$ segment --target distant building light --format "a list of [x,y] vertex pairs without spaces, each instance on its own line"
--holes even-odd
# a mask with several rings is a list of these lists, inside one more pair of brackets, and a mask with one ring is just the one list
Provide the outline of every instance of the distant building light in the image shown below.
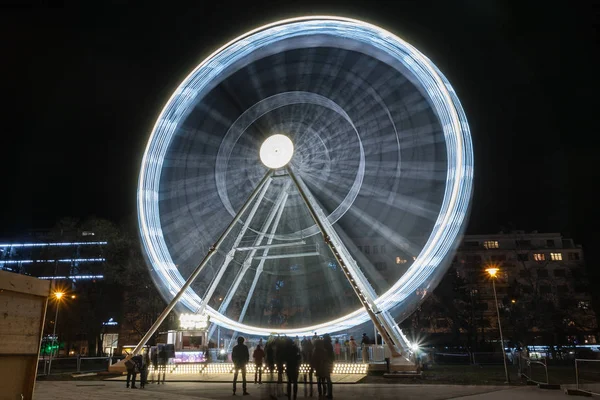
[[82,236],[95,236],[95,233],[90,231],[83,231],[82,234]]
[[64,279],[83,280],[98,279],[102,279],[105,277],[102,275],[73,275],[71,276],[44,276],[38,277],[38,279],[49,280]]
[[408,261],[407,260],[397,256],[396,259],[396,264],[404,264]]
[[537,253],[533,254],[534,261],[544,261],[545,259],[545,254],[541,253]]
[[562,261],[562,253],[550,253],[551,259],[553,261]]
[[499,244],[498,241],[484,241],[484,247],[487,249],[495,249],[499,248]]
[[107,260],[104,258],[76,258],[74,259],[60,259],[56,260],[52,259],[42,260],[0,260],[0,264],[16,264],[37,263],[60,262],[103,262]]
[[38,247],[51,246],[49,247],[58,246],[68,246],[91,245],[106,245],[107,243],[105,240],[100,242],[68,242],[46,243],[24,243],[0,244],[0,248],[17,247]]

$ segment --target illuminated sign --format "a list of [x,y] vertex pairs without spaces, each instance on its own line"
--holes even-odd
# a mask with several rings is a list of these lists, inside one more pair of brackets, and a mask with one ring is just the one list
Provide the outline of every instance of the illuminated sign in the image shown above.
[[210,317],[205,314],[181,314],[179,318],[180,324],[180,329],[193,330],[197,329],[199,330],[208,328]]
[[103,322],[103,325],[112,326],[118,325],[119,324],[115,321],[114,321],[112,317],[106,322]]

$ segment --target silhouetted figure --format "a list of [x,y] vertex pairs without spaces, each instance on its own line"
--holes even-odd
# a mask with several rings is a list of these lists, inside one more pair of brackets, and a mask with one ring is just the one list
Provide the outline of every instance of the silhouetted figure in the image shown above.
[[314,346],[314,350],[311,359],[312,367],[314,370],[317,377],[317,389],[319,397],[327,394],[326,379],[329,370],[328,365],[328,356],[324,345],[324,341],[320,339],[313,342]]
[[142,359],[142,362],[140,370],[140,387],[143,389],[147,383],[148,379],[148,371],[150,363],[149,350],[148,348],[148,350],[144,355]]
[[126,384],[126,388],[130,388],[131,387],[133,389],[137,388],[136,383],[137,374],[138,370],[138,367],[136,363],[136,359],[135,361],[133,356],[131,358],[125,361],[125,366],[127,371]]
[[285,361],[284,351],[286,338],[282,337],[278,337],[276,340],[275,351],[275,361],[277,368],[277,383],[283,383],[283,373]]
[[265,353],[260,344],[259,343],[253,353],[253,357],[255,365],[255,370],[254,383],[262,384],[262,375],[263,361],[265,357]]
[[162,374],[162,383],[165,384],[166,375],[166,371],[168,360],[168,355],[164,345],[162,346],[160,351],[158,353],[158,377],[157,384],[161,384],[161,372]]
[[361,346],[362,358],[363,363],[368,363],[369,359],[368,352],[368,347],[370,344],[370,340],[366,333],[363,333],[361,342]]
[[331,374],[333,373],[335,357],[334,347],[333,346],[331,337],[327,334],[323,337],[324,344],[324,348],[326,352],[327,360],[327,373],[325,377],[327,387],[327,391],[326,398],[332,398],[332,387]]
[[249,361],[249,352],[248,348],[244,343],[245,339],[242,337],[238,337],[237,342],[239,343],[233,348],[232,355],[232,360],[234,365],[233,392],[234,396],[236,393],[236,385],[239,371],[241,370],[242,374],[242,381],[243,395],[250,395],[247,391],[246,370],[246,366]]
[[281,354],[286,366],[287,384],[287,395],[288,399],[291,399],[293,393],[293,399],[297,399],[298,383],[298,379],[301,360],[301,355],[299,347],[290,339],[286,339],[281,344]]
[[151,354],[152,372],[152,379],[150,380],[154,381],[155,377],[153,376],[158,373],[158,351],[156,347],[152,347],[154,348],[151,348]]
[[[302,362],[309,365],[308,372],[304,372],[304,380],[305,386],[307,383],[307,375],[308,373],[309,382],[308,380],[310,396],[314,395],[313,394],[313,370],[311,361],[314,348],[312,341],[308,338],[304,337],[301,343]],[[305,388],[305,395],[306,393],[306,386]]]

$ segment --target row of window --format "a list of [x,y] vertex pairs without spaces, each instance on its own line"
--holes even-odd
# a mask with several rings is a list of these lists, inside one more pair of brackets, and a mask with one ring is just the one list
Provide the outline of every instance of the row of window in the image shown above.
[[[483,242],[483,247],[487,249],[496,249],[500,248],[499,241],[495,240],[487,240]],[[515,244],[517,248],[528,248],[532,247],[532,240],[515,240]],[[463,247],[470,248],[480,248],[480,242],[476,241],[466,241],[463,243]],[[555,239],[546,239],[545,242],[545,247],[556,247]],[[569,239],[563,239],[563,243],[565,244],[565,247],[570,247],[573,245]],[[544,242],[540,243],[544,245]]]
[[[559,252],[553,252],[548,254],[542,253],[535,253],[531,254],[531,259],[529,253],[517,253],[517,261],[529,261],[532,259],[539,262],[548,260],[555,261],[563,261],[563,253]],[[475,254],[469,254],[464,256],[464,260],[469,263],[478,262],[482,261],[481,255]],[[507,260],[506,254],[495,254],[489,256],[489,260],[495,262],[502,262]],[[567,255],[569,261],[576,261],[580,260],[580,255],[576,252],[568,252]],[[458,256],[456,256],[454,261],[458,261]]]

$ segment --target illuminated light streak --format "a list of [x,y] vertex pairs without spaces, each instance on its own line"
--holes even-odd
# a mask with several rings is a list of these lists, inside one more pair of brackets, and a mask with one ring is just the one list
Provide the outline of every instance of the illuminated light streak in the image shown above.
[[[192,71],[168,101],[154,127],[144,154],[139,180],[138,197],[138,220],[144,249],[158,278],[170,292],[183,285],[184,280],[174,265],[162,234],[158,204],[159,183],[165,155],[179,122],[183,120],[194,103],[194,99],[212,88],[229,67],[258,50],[267,48],[283,40],[310,35],[327,35],[355,41],[357,45],[373,47],[399,62],[410,72],[417,85],[426,93],[441,124],[446,143],[448,168],[446,175],[447,184],[439,214],[428,240],[415,261],[404,275],[387,291],[377,299],[376,304],[380,309],[387,310],[410,297],[433,274],[440,262],[452,249],[462,229],[467,213],[472,191],[473,169],[473,153],[468,123],[456,94],[445,77],[430,60],[409,44],[392,34],[374,25],[345,18],[316,16],[285,20],[258,28],[226,44],[217,50]],[[309,335],[316,331],[334,332],[347,329],[369,320],[365,310],[357,310],[337,319],[308,327],[278,330],[279,333],[290,335]],[[274,330],[242,324],[232,320],[207,307],[207,312],[214,321],[227,328],[258,335],[268,335]],[[191,309],[197,308],[202,299],[189,288],[182,298],[182,304]]]

